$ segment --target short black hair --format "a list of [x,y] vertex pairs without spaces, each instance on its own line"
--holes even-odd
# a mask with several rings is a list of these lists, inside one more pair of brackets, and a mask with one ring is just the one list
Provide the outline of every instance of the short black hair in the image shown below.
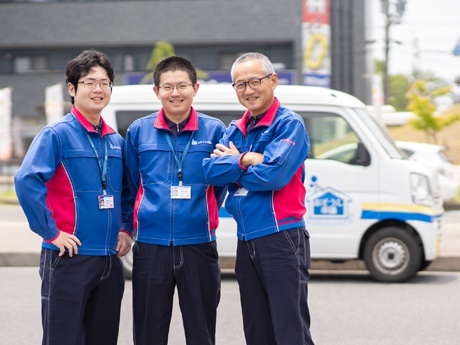
[[196,69],[192,63],[186,59],[182,57],[176,56],[172,56],[162,60],[156,67],[153,73],[153,77],[154,85],[158,87],[160,82],[160,75],[166,72],[179,70],[187,72],[193,85],[195,85],[197,81],[197,74]]
[[[113,84],[114,79],[114,75],[113,66],[111,61],[108,56],[104,53],[93,49],[88,49],[90,50],[85,50],[76,57],[67,63],[66,70],[66,84],[71,83],[74,87],[76,92],[78,86],[78,82],[81,77],[86,76],[90,72],[93,67],[99,66],[105,69],[110,80]],[[71,96],[71,103],[74,104],[74,97]]]

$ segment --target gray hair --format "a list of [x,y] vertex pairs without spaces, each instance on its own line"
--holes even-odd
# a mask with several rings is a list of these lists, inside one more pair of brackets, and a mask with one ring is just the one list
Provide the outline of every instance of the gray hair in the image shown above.
[[231,68],[231,77],[233,82],[233,80],[234,70],[238,64],[248,61],[258,61],[260,62],[262,66],[263,72],[265,75],[272,74],[274,73],[274,69],[272,64],[270,60],[264,55],[260,53],[254,52],[250,52],[242,55],[236,59]]

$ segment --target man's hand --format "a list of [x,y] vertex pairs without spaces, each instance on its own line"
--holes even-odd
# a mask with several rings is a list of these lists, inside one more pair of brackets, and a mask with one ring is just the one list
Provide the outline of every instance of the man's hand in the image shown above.
[[67,248],[70,257],[72,257],[74,253],[76,256],[78,253],[78,246],[81,246],[81,243],[79,239],[74,235],[61,231],[60,231],[58,236],[55,240],[51,242],[54,245],[59,248],[60,251],[59,256],[63,256],[65,253],[65,249]]
[[[240,154],[239,150],[238,150],[231,140],[228,148],[222,144],[216,144],[216,148],[211,155],[211,157],[220,157],[230,155],[236,155]],[[243,155],[241,160],[241,164],[246,167],[252,165],[254,166],[264,161],[264,155],[256,152],[248,152]]]
[[248,152],[244,154],[241,160],[241,164],[246,167],[253,165],[251,166],[253,166],[263,162],[264,158],[264,155],[256,152]]
[[234,144],[230,140],[229,145],[229,147],[224,146],[226,145],[220,144],[216,144],[216,148],[211,155],[211,157],[220,157],[230,155],[236,155],[240,154],[240,153]]
[[118,236],[118,242],[116,247],[117,255],[120,257],[124,256],[129,253],[130,249],[131,249],[132,239],[130,235],[126,233],[121,231]]

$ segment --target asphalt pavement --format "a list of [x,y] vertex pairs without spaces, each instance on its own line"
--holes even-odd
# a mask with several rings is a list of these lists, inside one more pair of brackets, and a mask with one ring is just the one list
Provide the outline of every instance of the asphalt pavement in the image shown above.
[[[34,267],[39,265],[39,258],[41,246],[41,238],[30,230],[29,230],[27,221],[20,207],[16,203],[8,204],[0,204],[0,267]],[[443,239],[441,246],[441,253],[432,263],[427,270],[432,271],[460,271],[460,210],[452,210],[447,212],[444,220]],[[341,263],[334,263],[323,260],[318,261],[313,261],[311,270],[366,270],[365,266],[363,261],[354,260]]]

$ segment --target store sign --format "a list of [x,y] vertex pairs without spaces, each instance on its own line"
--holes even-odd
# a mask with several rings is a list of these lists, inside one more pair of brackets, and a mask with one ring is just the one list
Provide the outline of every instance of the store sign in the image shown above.
[[330,61],[330,0],[302,0],[303,10],[302,35],[303,61],[303,85],[330,87],[331,62]]

